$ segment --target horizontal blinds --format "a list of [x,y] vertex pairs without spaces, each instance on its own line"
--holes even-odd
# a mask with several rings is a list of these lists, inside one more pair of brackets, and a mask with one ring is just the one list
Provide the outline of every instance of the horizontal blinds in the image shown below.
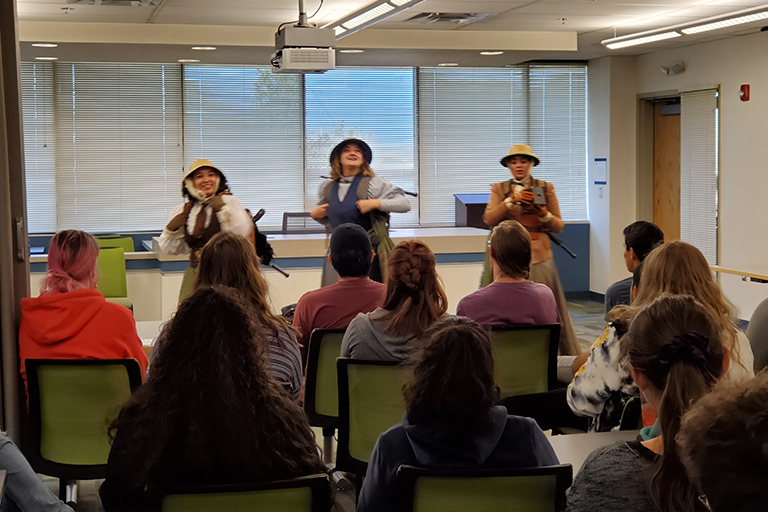
[[54,120],[53,63],[21,63],[23,125],[28,221],[28,232],[53,232],[57,231],[56,193],[55,140]]
[[453,225],[455,220],[455,202],[453,193],[489,193],[491,184],[508,178],[510,173],[500,166],[499,160],[511,145],[511,105],[512,93],[509,69],[487,68],[419,68],[419,136],[421,223],[429,225]]
[[717,90],[712,89],[681,94],[681,202],[680,206],[681,222],[681,239],[694,245],[701,250],[710,265],[717,265],[718,170],[717,103]]
[[293,74],[274,74],[265,67],[184,66],[184,158],[186,166],[199,157],[209,159],[220,168],[225,175],[234,196],[253,213],[262,207],[267,212],[258,225],[264,230],[281,227],[283,212],[304,212],[302,75]]
[[[374,171],[402,189],[415,192],[418,187],[416,160],[414,88],[414,68],[343,68],[316,75],[307,75],[305,93],[306,159],[306,188],[305,205],[308,210],[315,206],[318,200],[317,190],[322,180],[320,176],[330,174],[329,155],[334,146],[344,138],[355,137],[365,141],[371,146],[373,157],[371,166]],[[408,196],[412,206],[410,213],[391,215],[392,226],[418,225],[419,198]]]
[[69,228],[118,231],[160,229],[167,221],[170,210],[178,200],[179,184],[176,178],[182,165],[180,71],[179,65],[119,63],[57,63],[56,68],[56,191],[57,229]]
[[556,190],[562,218],[566,220],[582,220],[587,218],[586,170],[587,162],[586,109],[586,65],[525,65],[512,67],[513,97],[512,120],[514,142],[529,144],[541,162],[532,173],[535,177],[552,183]]

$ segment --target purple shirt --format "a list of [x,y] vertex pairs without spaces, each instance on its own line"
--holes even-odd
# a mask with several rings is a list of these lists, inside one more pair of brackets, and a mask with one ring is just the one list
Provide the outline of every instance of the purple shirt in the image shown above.
[[527,280],[520,282],[494,282],[463,298],[459,303],[457,309],[457,315],[468,317],[484,326],[523,324],[541,325],[546,324],[563,324],[557,308],[554,296],[550,288],[543,284],[535,283]]

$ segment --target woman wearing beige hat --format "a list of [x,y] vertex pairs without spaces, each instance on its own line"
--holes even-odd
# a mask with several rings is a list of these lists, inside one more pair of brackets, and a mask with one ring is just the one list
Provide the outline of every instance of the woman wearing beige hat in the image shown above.
[[[567,309],[564,295],[553,259],[548,233],[559,233],[565,228],[561,218],[558,201],[553,184],[534,178],[530,175],[531,168],[539,164],[540,160],[528,145],[519,144],[511,147],[509,153],[500,160],[501,165],[508,168],[512,175],[512,179],[492,185],[490,197],[482,219],[489,227],[493,227],[505,220],[516,220],[526,227],[531,236],[532,259],[529,280],[545,284],[552,289],[563,321],[560,339],[559,349],[560,355],[575,355],[581,353]],[[486,263],[486,270],[481,281],[483,286],[491,282],[489,270],[490,266]]]
[[171,219],[163,231],[159,241],[160,249],[169,254],[181,254],[188,251],[190,258],[190,265],[185,272],[179,297],[179,303],[192,293],[195,273],[199,260],[199,254],[205,244],[217,233],[222,231],[248,237],[254,227],[250,216],[238,200],[230,193],[226,178],[223,174],[213,163],[206,159],[198,159],[192,163],[182,180],[182,195],[187,201],[175,207],[171,214]]

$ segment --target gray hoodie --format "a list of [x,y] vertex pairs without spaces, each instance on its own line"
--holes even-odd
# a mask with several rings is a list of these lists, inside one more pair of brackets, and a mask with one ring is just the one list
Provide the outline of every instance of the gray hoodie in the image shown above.
[[393,336],[385,332],[386,321],[384,317],[386,313],[384,309],[378,308],[370,313],[360,313],[349,324],[343,338],[340,356],[358,359],[388,361],[402,361],[408,358],[414,350],[417,339],[415,335],[399,336]]

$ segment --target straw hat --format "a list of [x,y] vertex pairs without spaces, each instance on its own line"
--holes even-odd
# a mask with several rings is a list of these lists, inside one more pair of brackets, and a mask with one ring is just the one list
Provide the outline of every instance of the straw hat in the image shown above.
[[538,157],[533,153],[531,147],[525,144],[519,144],[511,147],[508,154],[501,158],[500,162],[502,166],[507,167],[507,160],[513,156],[525,156],[532,159],[533,162],[533,166],[537,166],[540,161]]
[[185,174],[182,180],[182,184],[189,177],[197,170],[201,168],[206,167],[216,170],[219,174],[223,176],[223,174],[210,160],[204,159],[197,159],[190,165],[189,169]]

